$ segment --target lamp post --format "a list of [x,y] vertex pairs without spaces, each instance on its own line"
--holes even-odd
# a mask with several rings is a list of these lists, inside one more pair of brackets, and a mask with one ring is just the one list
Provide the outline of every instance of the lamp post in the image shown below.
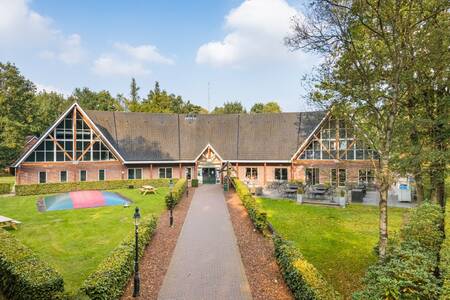
[[169,187],[170,203],[170,211],[169,209],[170,215],[170,227],[174,226],[173,225],[173,193],[173,188],[174,186],[173,181],[171,178],[169,182]]
[[138,207],[136,207],[135,210],[133,217],[134,218],[135,232],[135,251],[134,272],[135,270],[134,277],[134,284],[133,297],[136,297],[140,295],[140,280],[139,276],[138,259],[138,250],[139,252],[138,243],[138,230],[140,218],[140,212]]

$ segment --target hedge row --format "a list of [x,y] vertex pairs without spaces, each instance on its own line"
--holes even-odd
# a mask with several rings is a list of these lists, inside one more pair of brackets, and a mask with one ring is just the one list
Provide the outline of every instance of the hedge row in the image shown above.
[[[135,238],[134,233],[129,236],[116,248],[108,256],[97,268],[83,283],[80,291],[91,299],[100,300],[119,299],[122,295],[125,287],[134,270],[135,246]],[[143,255],[145,247],[150,241],[156,229],[157,218],[151,217],[141,221],[139,229],[139,258]]]
[[13,184],[11,183],[0,183],[0,194],[7,194],[11,192]]
[[168,186],[169,180],[167,179],[137,179],[133,180],[119,180],[97,181],[72,182],[60,183],[33,184],[29,185],[16,185],[16,195],[24,196],[25,195],[32,195],[67,192],[81,190],[101,190],[125,188],[132,186],[138,187],[144,185],[150,185],[157,187]]
[[443,282],[442,288],[441,299],[450,300],[450,202],[448,202],[446,207],[445,222],[445,239],[441,246],[440,257],[440,270]]
[[266,213],[264,212],[251,194],[247,186],[237,178],[232,178],[233,185],[235,188],[237,193],[248,213],[256,229],[263,233],[266,233],[269,227]]
[[331,299],[341,299],[340,295],[329,285],[313,265],[309,263],[292,243],[275,234],[273,237],[275,248],[275,256],[284,278],[295,299],[313,300],[314,299],[322,299],[326,300]]
[[187,188],[187,180],[185,179],[179,179],[175,185],[174,185],[172,193],[168,193],[165,198],[166,206],[168,210],[175,208],[175,207],[181,200]]
[[21,243],[10,234],[0,228],[0,288],[2,292],[7,298],[12,300],[19,299],[58,299],[63,295],[64,289],[63,277],[55,270],[51,268],[48,264],[38,258],[31,250]]
[[443,238],[442,226],[443,215],[439,206],[433,204],[425,203],[411,211],[410,218],[407,224],[405,224],[401,230],[399,239],[391,239],[387,250],[387,254],[384,260],[377,263],[369,268],[363,280],[365,285],[365,289],[353,295],[353,299],[438,299],[441,292],[440,279],[435,276],[438,265],[438,254]]

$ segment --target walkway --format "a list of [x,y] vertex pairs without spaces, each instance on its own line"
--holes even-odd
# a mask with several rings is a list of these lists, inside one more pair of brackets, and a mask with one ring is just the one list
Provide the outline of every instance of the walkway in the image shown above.
[[251,293],[242,262],[222,189],[221,185],[202,185],[196,190],[166,275],[158,297],[159,300],[224,299],[251,300]]

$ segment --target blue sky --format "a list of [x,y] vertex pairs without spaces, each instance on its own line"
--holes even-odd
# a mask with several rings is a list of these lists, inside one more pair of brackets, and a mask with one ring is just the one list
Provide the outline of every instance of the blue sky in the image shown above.
[[161,87],[208,109],[208,82],[210,82],[210,109],[227,101],[240,101],[248,108],[256,102],[278,101],[285,112],[311,109],[301,96],[305,93],[301,83],[302,76],[311,72],[313,66],[319,62],[319,57],[301,52],[290,52],[282,43],[283,37],[289,34],[291,16],[301,17],[301,1],[270,0],[174,1],[145,1],[141,0],[121,1],[0,0],[0,62],[13,61],[27,77],[37,84],[40,89],[54,90],[69,94],[77,87],[88,87],[95,90],[107,89],[113,94],[122,93],[128,96],[131,77],[135,77],[141,89],[141,95],[145,96],[157,80]]

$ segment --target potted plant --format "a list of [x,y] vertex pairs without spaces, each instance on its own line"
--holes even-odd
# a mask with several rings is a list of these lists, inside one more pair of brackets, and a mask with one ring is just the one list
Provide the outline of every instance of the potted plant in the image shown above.
[[303,204],[304,190],[303,186],[300,185],[297,190],[297,203]]
[[340,189],[339,194],[339,204],[340,206],[345,208],[346,204],[346,194],[344,189]]

